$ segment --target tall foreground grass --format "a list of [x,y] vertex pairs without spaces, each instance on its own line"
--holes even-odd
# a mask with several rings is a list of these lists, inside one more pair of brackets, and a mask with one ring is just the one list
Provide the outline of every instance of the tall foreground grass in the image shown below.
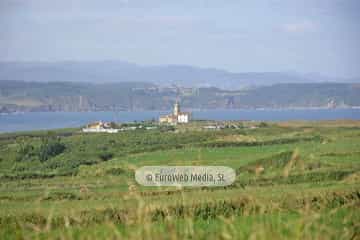
[[16,216],[5,216],[0,218],[1,235],[3,239],[99,239],[191,239],[264,239],[358,239],[360,235],[360,191],[333,191],[302,197],[290,195],[274,202],[261,200],[253,196],[248,196],[227,200],[212,200],[196,203],[191,199],[187,199],[187,195],[182,191],[176,192],[181,201],[175,205],[169,204],[165,206],[158,203],[149,203],[140,192],[133,189],[132,193],[126,197],[135,203],[133,208],[123,208],[116,206],[98,210],[83,211],[68,215],[54,216],[51,211],[47,216],[35,213]]

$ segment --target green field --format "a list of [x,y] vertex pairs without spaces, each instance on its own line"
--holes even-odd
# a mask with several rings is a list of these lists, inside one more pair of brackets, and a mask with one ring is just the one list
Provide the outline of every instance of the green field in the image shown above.
[[[0,239],[360,239],[360,121],[325,121],[321,122],[294,122],[272,123],[240,122],[234,123],[238,128],[229,127],[221,130],[204,130],[202,126],[209,123],[197,122],[172,128],[162,127],[152,130],[142,130],[128,131],[115,134],[85,134],[76,129],[0,134]],[[234,168],[237,174],[236,181],[228,187],[189,187],[185,188],[165,187],[146,187],[138,185],[134,179],[134,171],[139,167],[153,165],[193,165],[228,166]]]

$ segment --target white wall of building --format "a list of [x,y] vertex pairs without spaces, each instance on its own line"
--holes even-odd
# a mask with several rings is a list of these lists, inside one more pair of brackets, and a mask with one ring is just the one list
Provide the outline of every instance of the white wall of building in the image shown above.
[[181,114],[179,115],[178,116],[178,123],[188,123],[189,121],[189,115],[187,114]]

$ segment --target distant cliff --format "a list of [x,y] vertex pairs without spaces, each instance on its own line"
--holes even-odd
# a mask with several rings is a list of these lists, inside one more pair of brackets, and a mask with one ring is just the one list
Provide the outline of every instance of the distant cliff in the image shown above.
[[129,82],[101,84],[58,82],[45,83],[16,81],[0,81],[0,112],[31,111],[111,111],[134,110],[169,110],[178,98],[184,108],[208,109],[223,108],[279,108],[312,107],[345,107],[360,106],[360,84],[345,83],[287,84],[278,84],[237,91],[223,90],[213,87],[205,88],[159,87],[151,83],[135,82]]

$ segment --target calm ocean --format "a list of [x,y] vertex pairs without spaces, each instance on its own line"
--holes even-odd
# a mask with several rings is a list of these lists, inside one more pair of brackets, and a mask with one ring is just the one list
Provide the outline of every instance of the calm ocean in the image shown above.
[[[158,119],[159,115],[163,114],[168,112],[150,111],[141,111],[137,112],[51,112],[29,113],[23,113],[4,115],[0,115],[0,132],[8,132],[34,130],[63,128],[72,127],[78,127],[94,121],[106,121],[125,122]],[[360,119],[360,109],[298,109],[294,110],[214,110],[192,111],[193,119],[214,120],[244,120],[267,121],[307,120],[325,120],[348,119]]]

